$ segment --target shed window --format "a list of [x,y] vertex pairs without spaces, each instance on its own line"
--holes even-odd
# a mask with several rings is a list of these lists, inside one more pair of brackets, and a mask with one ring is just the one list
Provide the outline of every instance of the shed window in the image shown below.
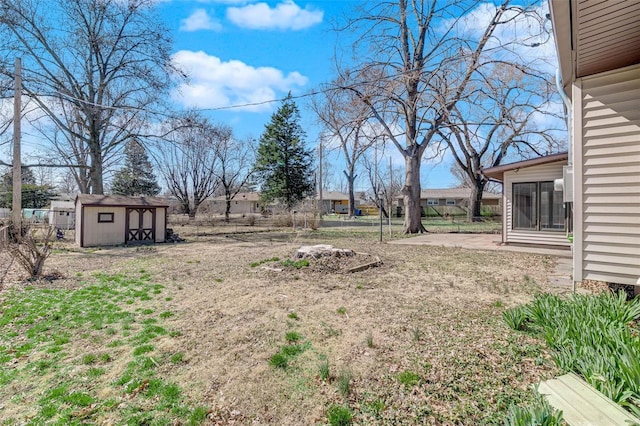
[[531,182],[529,183],[513,183],[513,214],[512,223],[513,229],[536,230],[552,230],[563,231],[565,228],[565,219],[562,191],[554,191],[554,182]]
[[439,199],[427,199],[427,205],[431,206],[438,205],[439,205]]
[[456,204],[455,199],[447,199],[446,201],[446,205],[451,206],[455,206]]
[[98,215],[98,223],[113,223],[114,221],[114,213],[112,212],[99,212]]

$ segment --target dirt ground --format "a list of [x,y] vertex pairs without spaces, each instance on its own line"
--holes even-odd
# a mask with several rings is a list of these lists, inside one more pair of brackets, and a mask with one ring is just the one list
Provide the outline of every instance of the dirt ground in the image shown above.
[[[544,291],[555,260],[550,257],[508,252],[483,252],[453,248],[380,244],[371,236],[346,236],[309,232],[278,232],[196,236],[183,231],[187,242],[143,247],[118,247],[93,250],[60,246],[47,262],[47,272],[59,271],[64,278],[33,285],[69,288],[81,286],[93,272],[132,273],[144,269],[165,289],[156,302],[159,310],[176,312],[168,321],[182,335],[163,339],[156,344],[163,349],[183,352],[185,362],[162,372],[181,386],[191,400],[209,407],[210,424],[268,424],[291,425],[327,423],[327,408],[332,404],[348,405],[354,411],[357,424],[459,424],[498,423],[497,414],[510,403],[529,398],[531,385],[555,373],[547,354],[532,338],[509,330],[500,319],[504,309],[529,300],[536,291]],[[284,267],[272,258],[290,259],[299,246],[323,243],[360,252],[353,258],[312,260],[308,268]],[[309,348],[285,371],[269,366],[269,359],[286,343],[285,334],[292,330],[302,335]],[[383,264],[352,274],[345,270],[370,261],[377,256]],[[24,287],[16,270],[5,277],[5,289]],[[414,371],[420,379],[413,387],[400,384],[400,373]],[[322,381],[318,367],[325,360],[330,367],[330,378]],[[339,389],[344,377],[351,377],[348,393]]]

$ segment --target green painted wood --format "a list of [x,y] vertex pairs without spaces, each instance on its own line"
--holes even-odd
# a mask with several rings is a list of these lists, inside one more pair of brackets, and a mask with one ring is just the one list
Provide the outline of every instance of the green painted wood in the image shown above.
[[640,420],[632,415],[617,404],[595,389],[575,374],[570,373],[541,383],[538,389],[539,393],[547,398],[551,406],[562,411],[564,420],[571,426],[617,426],[640,425]]

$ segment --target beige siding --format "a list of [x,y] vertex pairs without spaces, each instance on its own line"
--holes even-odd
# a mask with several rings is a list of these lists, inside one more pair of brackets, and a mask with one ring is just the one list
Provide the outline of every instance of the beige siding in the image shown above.
[[156,208],[156,227],[155,242],[160,243],[165,242],[166,232],[166,208]]
[[574,97],[575,102],[580,102],[576,109],[582,116],[580,122],[576,124],[576,163],[584,172],[581,180],[576,173],[575,191],[580,193],[575,213],[582,224],[582,234],[575,233],[580,240],[576,247],[576,267],[580,267],[582,273],[576,273],[578,279],[590,279],[625,284],[636,284],[640,274],[640,66],[581,79],[576,84],[579,97]]
[[552,163],[529,167],[513,171],[505,172],[504,179],[503,242],[508,243],[537,244],[544,245],[570,246],[570,244],[566,237],[566,231],[544,231],[516,230],[512,228],[512,183],[518,183],[533,182],[552,181],[563,177],[563,167],[566,163],[563,161]]
[[[86,206],[84,209],[83,219],[84,237],[83,246],[108,245],[115,245],[124,243],[125,235],[125,207],[98,207]],[[114,213],[114,222],[110,223],[98,223],[98,213]]]

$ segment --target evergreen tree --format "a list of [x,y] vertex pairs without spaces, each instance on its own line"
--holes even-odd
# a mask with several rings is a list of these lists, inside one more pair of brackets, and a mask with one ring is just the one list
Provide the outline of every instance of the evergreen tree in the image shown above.
[[152,166],[144,148],[137,139],[132,139],[125,145],[125,164],[123,168],[116,172],[112,184],[112,193],[119,195],[137,196],[144,195],[157,195],[160,191],[160,187],[152,170]]
[[305,134],[299,123],[300,117],[298,107],[289,95],[283,102],[277,112],[272,115],[270,123],[265,126],[265,130],[260,139],[257,153],[255,170],[258,181],[261,185],[261,197],[264,202],[278,200],[290,210],[298,202],[311,193],[313,188],[312,163],[311,151],[306,149],[304,140]]
[[[46,207],[49,203],[51,197],[55,195],[52,189],[49,185],[37,185],[35,176],[32,170],[22,166],[21,178],[22,206],[23,209],[38,209]],[[7,168],[0,178],[0,208],[12,208],[13,196],[13,174],[12,169]]]

